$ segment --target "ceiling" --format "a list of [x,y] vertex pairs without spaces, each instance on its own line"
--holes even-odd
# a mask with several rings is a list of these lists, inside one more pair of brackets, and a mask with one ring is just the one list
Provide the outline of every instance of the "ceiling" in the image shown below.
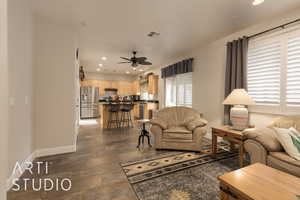
[[[146,56],[154,64],[150,67],[146,69],[154,68],[166,64],[167,60],[178,57],[188,51],[198,47],[206,42],[216,39],[243,28],[274,16],[279,15],[299,7],[300,3],[298,0],[265,0],[265,3],[258,6],[252,6],[252,0],[148,0],[33,0],[34,11],[39,15],[50,18],[58,23],[76,26],[79,32],[80,54],[81,63],[87,71],[95,72],[99,63],[103,64],[100,73],[109,73],[124,74],[127,70],[132,74],[142,73],[139,71],[133,71],[129,64],[118,65],[118,62],[123,61],[119,57],[131,57],[133,49],[139,52],[137,56]],[[160,36],[151,38],[146,35],[152,31],[160,32]],[[102,56],[108,57],[106,61],[101,60]]]

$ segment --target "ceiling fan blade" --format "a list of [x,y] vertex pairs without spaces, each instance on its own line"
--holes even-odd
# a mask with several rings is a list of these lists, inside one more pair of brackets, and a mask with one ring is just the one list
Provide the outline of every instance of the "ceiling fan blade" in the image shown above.
[[148,59],[145,57],[139,57],[135,59],[139,61],[140,62],[142,62]]
[[143,61],[145,62],[141,62],[138,64],[145,65],[152,65],[152,63],[151,62]]
[[126,60],[131,61],[131,59],[123,57],[119,57]]
[[130,63],[132,62],[119,62],[118,64]]

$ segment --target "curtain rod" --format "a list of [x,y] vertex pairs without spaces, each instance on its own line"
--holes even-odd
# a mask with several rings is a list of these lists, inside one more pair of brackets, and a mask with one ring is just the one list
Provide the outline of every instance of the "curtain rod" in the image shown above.
[[265,33],[271,32],[280,28],[283,29],[287,26],[295,23],[300,22],[300,18],[295,20],[284,24],[270,29],[264,31],[253,35],[248,36],[247,38],[249,39],[254,38],[260,35],[267,34]]

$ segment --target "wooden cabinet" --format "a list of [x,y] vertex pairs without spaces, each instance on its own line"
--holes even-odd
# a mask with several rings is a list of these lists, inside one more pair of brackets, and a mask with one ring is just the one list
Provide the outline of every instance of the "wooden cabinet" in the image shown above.
[[133,82],[128,81],[106,80],[86,80],[81,82],[81,86],[88,86],[99,87],[99,92],[100,96],[104,96],[105,94],[105,89],[108,88],[114,88],[118,89],[118,95],[123,96],[127,95],[131,95],[136,94],[135,83]]
[[140,90],[140,84],[139,80],[137,80],[133,82],[133,91],[134,95],[140,95],[141,91]]
[[150,75],[148,78],[148,93],[153,95],[157,95],[158,93],[158,75]]
[[118,95],[123,96],[128,95],[132,95],[133,93],[133,83],[128,81],[118,81],[118,83],[117,87],[114,87],[118,89]]
[[111,82],[110,81],[102,80],[98,80],[98,85],[97,86],[99,87],[100,91],[100,96],[104,96],[105,94],[105,88],[111,88]]

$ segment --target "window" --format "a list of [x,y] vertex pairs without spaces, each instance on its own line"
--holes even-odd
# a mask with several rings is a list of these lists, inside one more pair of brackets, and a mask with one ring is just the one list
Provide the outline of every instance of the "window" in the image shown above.
[[165,103],[167,107],[172,106],[185,106],[192,107],[192,73],[184,73],[186,74],[182,74],[171,77],[165,78]]
[[255,112],[270,112],[278,114],[300,112],[300,31],[293,31],[289,30],[267,38],[263,38],[255,40],[249,42],[247,77],[248,83],[248,90],[249,94],[256,102],[256,106],[251,107],[251,110]]

